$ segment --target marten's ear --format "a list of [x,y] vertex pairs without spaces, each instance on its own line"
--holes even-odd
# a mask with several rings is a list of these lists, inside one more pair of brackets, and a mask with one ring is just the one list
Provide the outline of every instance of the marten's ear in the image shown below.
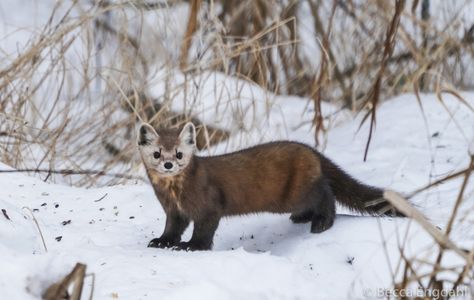
[[184,125],[184,126],[180,134],[179,133],[179,138],[180,140],[182,145],[195,146],[196,144],[196,130],[194,124],[190,122],[189,122]]
[[153,141],[157,139],[159,136],[155,130],[152,126],[146,123],[142,123],[138,131],[137,140],[137,144],[140,146],[150,145]]

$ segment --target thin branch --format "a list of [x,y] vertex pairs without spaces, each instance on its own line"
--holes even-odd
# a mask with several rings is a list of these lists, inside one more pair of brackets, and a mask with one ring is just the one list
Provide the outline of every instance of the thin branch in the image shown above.
[[201,4],[202,0],[192,0],[188,21],[186,32],[181,45],[179,63],[180,61],[180,67],[183,71],[186,69],[189,50],[191,46],[192,38],[198,26],[197,21],[197,16],[200,9]]
[[31,172],[36,173],[47,173],[65,175],[93,175],[111,177],[132,180],[144,180],[143,177],[136,176],[119,173],[108,173],[104,171],[92,170],[81,170],[63,169],[59,170],[39,169],[20,169],[16,170],[0,170],[0,173],[27,173]]
[[[451,232],[459,207],[463,199],[464,192],[471,174],[474,167],[474,155],[472,155],[470,164],[469,168],[465,172],[464,179],[452,212],[445,231],[445,235],[448,237]],[[443,248],[441,248],[437,257],[428,286],[433,286],[436,281],[436,275],[440,265],[444,253]]]
[[395,43],[395,37],[399,26],[401,14],[404,8],[405,4],[405,0],[397,0],[395,6],[395,12],[389,27],[387,31],[384,46],[384,50],[381,65],[375,82],[369,94],[368,102],[370,101],[372,105],[369,112],[371,115],[371,119],[369,131],[369,135],[366,146],[364,154],[364,161],[366,161],[374,127],[376,120],[376,110],[378,102],[379,102],[382,79],[384,75],[387,64],[388,59],[391,57]]
[[467,169],[460,171],[447,176],[440,179],[425,186],[414,191],[405,197],[408,199],[410,199],[412,198],[416,195],[426,190],[443,183],[450,180],[454,179],[466,173]]
[[29,211],[32,218],[37,228],[41,238],[42,242],[43,245],[46,252],[48,252],[48,251],[43,234],[40,227],[38,222],[33,212],[30,207],[29,207],[26,206],[21,209],[25,209]]
[[466,251],[460,248],[452,241],[440,230],[428,221],[422,213],[415,208],[409,204],[409,202],[400,195],[393,191],[388,190],[384,192],[384,198],[392,204],[395,208],[406,216],[414,220],[443,248],[452,250],[466,261],[472,263],[472,257],[470,257]]

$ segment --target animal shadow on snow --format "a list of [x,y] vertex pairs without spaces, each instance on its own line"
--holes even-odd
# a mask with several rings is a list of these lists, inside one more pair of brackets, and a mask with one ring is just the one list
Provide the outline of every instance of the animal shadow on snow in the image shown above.
[[[337,215],[333,226],[329,229],[321,233],[316,234],[310,233],[310,223],[300,224],[295,224],[289,220],[289,214],[278,215],[276,214],[262,214],[239,217],[223,218],[216,233],[213,250],[216,251],[226,251],[241,248],[248,252],[253,253],[269,252],[275,255],[283,255],[291,253],[303,247],[337,242],[339,238],[349,238],[354,236],[354,227],[363,230],[367,230],[376,228],[377,217],[355,215],[342,213]],[[396,221],[391,218],[382,218],[388,222]]]
[[[310,233],[310,223],[300,224],[294,224],[289,218],[289,214],[278,215],[276,214],[260,214],[240,217],[223,218],[216,233],[213,250],[220,251],[230,250],[242,248],[251,253],[269,252],[276,255],[290,252],[301,243],[310,239],[312,240],[330,233],[333,228],[319,234],[314,234]],[[336,217],[335,227],[337,222]]]

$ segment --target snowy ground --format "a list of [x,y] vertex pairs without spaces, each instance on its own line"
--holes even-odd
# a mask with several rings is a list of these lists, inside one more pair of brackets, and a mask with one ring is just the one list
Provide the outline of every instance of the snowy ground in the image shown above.
[[[321,234],[309,234],[309,225],[293,225],[286,215],[262,214],[229,218],[221,221],[216,237],[213,251],[192,253],[146,248],[148,241],[160,235],[165,221],[164,214],[149,185],[144,184],[88,189],[49,184],[21,174],[3,173],[0,177],[0,209],[4,209],[10,220],[0,213],[0,287],[2,299],[39,299],[44,287],[71,270],[76,262],[87,263],[87,271],[95,274],[94,299],[344,299],[375,297],[379,288],[388,288],[399,258],[397,236],[403,241],[406,228],[410,225],[406,255],[429,258],[437,254],[430,238],[408,220],[354,216],[341,209],[333,228]],[[453,121],[434,95],[422,95],[428,127],[424,122],[414,95],[403,95],[383,104],[377,112],[378,120],[367,163],[362,162],[367,132],[366,124],[356,133],[362,116],[342,123],[330,130],[325,153],[357,178],[369,183],[403,192],[411,191],[466,166],[470,160],[467,151],[474,135],[474,114],[462,105],[446,95],[446,103],[453,116]],[[454,180],[420,195],[414,199],[415,204],[438,226],[444,227],[460,186],[460,180]],[[465,193],[466,199],[460,215],[466,220],[457,225],[453,237],[460,245],[469,249],[474,246],[474,230],[473,225],[474,189],[472,179]],[[288,135],[291,139],[312,143],[313,135],[308,125],[293,129]],[[28,209],[32,209],[45,238],[46,252]],[[294,109],[286,118],[295,120],[302,114]],[[474,93],[463,93],[464,97],[474,106]],[[447,256],[448,263],[455,265],[461,262],[454,256]],[[184,239],[191,237],[189,228]],[[90,279],[85,288],[90,289]]]

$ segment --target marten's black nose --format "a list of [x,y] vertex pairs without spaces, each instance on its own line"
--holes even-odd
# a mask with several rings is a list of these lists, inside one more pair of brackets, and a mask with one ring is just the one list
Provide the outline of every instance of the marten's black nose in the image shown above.
[[169,170],[170,169],[174,166],[173,165],[171,162],[166,162],[164,165],[165,168]]

